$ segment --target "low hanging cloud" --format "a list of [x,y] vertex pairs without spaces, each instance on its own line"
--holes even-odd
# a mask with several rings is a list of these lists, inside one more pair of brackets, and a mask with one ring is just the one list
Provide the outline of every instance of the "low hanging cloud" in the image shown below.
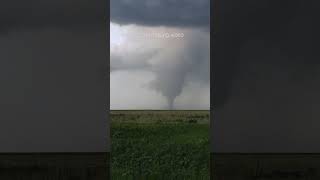
[[[146,69],[150,68],[150,64],[148,64],[148,60],[153,57],[156,53],[156,51],[150,51],[152,52],[138,53],[135,52],[131,53],[126,52],[120,53],[111,53],[110,58],[110,70],[111,72],[115,71],[124,70],[133,70]],[[130,58],[130,59],[128,58],[129,56]]]
[[145,26],[150,26],[191,27],[208,27],[210,19],[210,0],[111,0],[110,4],[111,6],[111,22],[124,25],[131,24],[135,24]]

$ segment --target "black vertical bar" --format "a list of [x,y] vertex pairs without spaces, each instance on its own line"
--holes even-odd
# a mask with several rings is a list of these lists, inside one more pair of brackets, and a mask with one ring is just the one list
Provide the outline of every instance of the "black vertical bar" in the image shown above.
[[101,0],[103,1],[107,4],[105,5],[106,9],[105,12],[106,36],[106,58],[107,64],[105,72],[106,72],[106,80],[107,78],[106,87],[107,90],[106,95],[106,108],[108,112],[107,113],[107,127],[109,128],[107,132],[108,132],[107,137],[108,148],[107,157],[107,175],[108,179],[111,179],[111,158],[110,154],[111,150],[111,132],[110,134],[111,129],[111,125],[110,120],[111,122],[110,113],[110,0]]
[[[214,44],[214,40],[216,35],[217,27],[217,13],[218,15],[217,8],[217,1],[219,0],[212,0],[214,1],[210,1],[210,136],[210,148],[211,150],[212,144],[212,134],[211,130],[213,129],[213,121],[212,116],[213,118],[213,114],[214,108],[213,110],[214,95],[212,94],[213,90],[214,82],[214,75],[212,71],[214,62],[213,64],[214,58],[213,60]],[[210,149],[210,166],[209,167],[210,179],[213,180],[213,157],[211,151]]]

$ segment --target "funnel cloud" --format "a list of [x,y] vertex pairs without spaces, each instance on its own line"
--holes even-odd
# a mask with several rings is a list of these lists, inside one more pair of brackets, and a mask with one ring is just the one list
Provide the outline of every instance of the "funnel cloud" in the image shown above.
[[[164,1],[157,0],[149,1],[120,1],[112,0],[111,5],[111,78],[115,77],[123,82],[121,86],[119,81],[111,85],[111,109],[209,109],[210,103],[210,47],[209,18],[210,13],[209,0],[193,1],[172,1],[168,0]],[[136,76],[136,82],[140,85],[135,85],[129,95],[124,96],[120,94],[121,88],[130,88],[126,75]],[[191,7],[195,7],[195,14],[191,15],[189,11]],[[144,77],[138,76],[141,72],[149,75]],[[167,8],[170,10],[164,16],[163,12]],[[125,105],[119,102],[130,102]]]

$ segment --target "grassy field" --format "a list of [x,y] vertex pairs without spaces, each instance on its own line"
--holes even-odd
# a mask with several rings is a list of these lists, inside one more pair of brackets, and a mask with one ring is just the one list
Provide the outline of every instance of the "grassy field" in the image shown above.
[[210,159],[209,146],[209,111],[111,111],[111,117],[112,121],[111,126],[112,149],[111,158],[111,174],[113,180],[122,179],[151,179],[163,179],[167,180],[174,179],[209,179],[209,163]]

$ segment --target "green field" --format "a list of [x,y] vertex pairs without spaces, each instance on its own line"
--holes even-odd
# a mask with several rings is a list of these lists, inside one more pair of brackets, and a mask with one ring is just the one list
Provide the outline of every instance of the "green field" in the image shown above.
[[112,121],[111,126],[112,150],[111,155],[111,174],[113,180],[122,179],[163,179],[167,180],[174,179],[209,179],[209,162],[210,158],[209,147],[209,111],[111,111],[111,117]]

